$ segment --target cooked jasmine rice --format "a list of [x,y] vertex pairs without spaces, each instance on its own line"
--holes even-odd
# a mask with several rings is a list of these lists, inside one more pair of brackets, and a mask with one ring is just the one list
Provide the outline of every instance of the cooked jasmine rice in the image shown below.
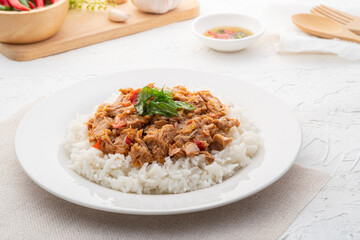
[[227,135],[234,140],[221,151],[212,151],[211,153],[215,158],[212,164],[207,164],[204,155],[198,155],[191,158],[181,158],[173,162],[169,156],[165,158],[165,164],[154,162],[151,164],[146,163],[141,167],[133,167],[132,159],[130,155],[126,156],[119,154],[105,154],[101,151],[92,147],[92,144],[88,140],[88,132],[86,122],[90,119],[92,115],[80,116],[70,124],[63,143],[64,147],[70,155],[69,164],[70,169],[89,180],[103,186],[126,193],[151,194],[182,193],[210,187],[221,182],[235,174],[239,170],[247,166],[258,151],[262,144],[262,139],[255,126],[244,117],[240,109],[232,107],[227,110],[228,117],[237,118],[240,122],[239,127],[232,127]]

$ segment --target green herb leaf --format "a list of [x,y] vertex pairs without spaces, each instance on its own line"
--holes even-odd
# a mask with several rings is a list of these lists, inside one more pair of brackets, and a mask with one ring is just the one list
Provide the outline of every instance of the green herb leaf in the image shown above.
[[148,114],[146,114],[152,116],[155,114],[169,117],[172,116],[178,116],[178,114],[177,109],[173,107],[170,103],[162,102],[158,102],[150,101],[148,105]]
[[145,110],[146,104],[153,95],[153,91],[150,87],[146,86],[141,90],[137,96],[137,103],[135,104],[135,108],[137,112],[138,115],[145,115],[146,111]]
[[170,90],[164,89],[163,87],[163,90],[166,96],[167,96],[172,99],[173,97],[173,92]]
[[135,105],[135,107],[137,114],[142,116],[147,115],[152,116],[156,114],[164,116],[178,116],[177,110],[181,108],[188,111],[191,111],[195,109],[192,105],[185,102],[179,101],[173,101],[173,92],[164,88],[160,90],[156,88],[151,88],[146,86],[138,93],[137,98],[137,102]]
[[189,104],[186,102],[179,101],[175,101],[176,104],[178,108],[182,108],[188,111],[191,111],[195,109],[193,106],[194,105]]

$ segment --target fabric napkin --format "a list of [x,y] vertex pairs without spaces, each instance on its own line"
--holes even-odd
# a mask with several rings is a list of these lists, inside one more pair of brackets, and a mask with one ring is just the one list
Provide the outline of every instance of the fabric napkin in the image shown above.
[[[278,2],[267,2],[264,12],[263,17],[266,22],[268,33],[274,37],[272,38],[276,51],[280,53],[312,53],[331,54],[335,54],[347,59],[354,60],[360,60],[360,44],[336,39],[325,39],[312,36],[303,32],[294,25],[291,20],[291,16],[298,13],[310,13],[310,10],[316,5],[284,2],[280,1]],[[343,2],[339,1],[339,5],[337,6],[332,3],[329,7],[335,8],[341,11],[349,13],[353,15],[360,16],[360,9],[353,6],[346,6]]]
[[[0,225],[1,239],[116,239],[247,239],[277,239],[286,229],[298,214],[317,193],[329,178],[328,174],[300,166],[295,164],[285,176],[266,189],[248,198],[226,206],[201,212],[180,215],[158,216],[139,216],[119,214],[99,211],[79,206],[56,197],[41,188],[31,181],[22,170],[16,158],[14,148],[14,138],[17,126],[25,113],[32,107],[30,105],[0,124],[0,216]],[[33,151],[41,151],[41,146]]]

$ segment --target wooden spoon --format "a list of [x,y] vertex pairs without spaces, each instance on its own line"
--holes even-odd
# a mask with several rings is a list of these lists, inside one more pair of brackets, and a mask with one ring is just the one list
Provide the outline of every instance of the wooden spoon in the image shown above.
[[318,36],[318,37],[327,38],[331,39],[336,38],[349,41],[360,43],[360,37],[352,32],[342,25],[330,19],[320,16],[309,14],[296,14],[292,16],[292,22],[303,31],[311,35]]

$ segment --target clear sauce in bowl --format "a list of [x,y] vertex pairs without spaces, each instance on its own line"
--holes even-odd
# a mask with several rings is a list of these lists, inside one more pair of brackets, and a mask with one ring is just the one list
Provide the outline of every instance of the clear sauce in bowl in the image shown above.
[[225,27],[219,27],[211,29],[205,32],[204,35],[211,38],[220,39],[239,39],[247,37],[253,35],[253,34],[251,31],[244,28],[236,27],[231,27],[227,26]]

